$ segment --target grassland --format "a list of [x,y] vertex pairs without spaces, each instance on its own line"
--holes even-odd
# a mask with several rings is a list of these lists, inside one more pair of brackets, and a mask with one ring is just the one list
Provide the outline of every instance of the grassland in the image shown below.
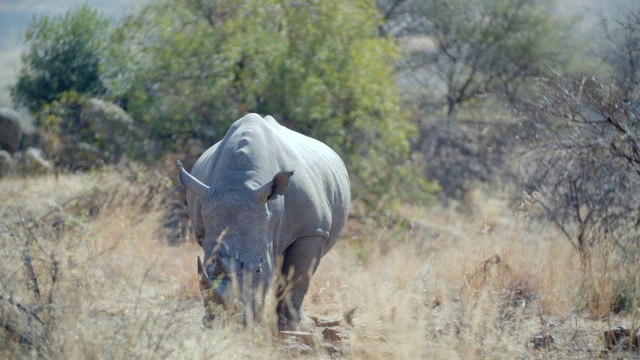
[[[110,170],[81,174],[48,175],[30,178],[7,178],[0,180],[0,243],[0,358],[226,358],[470,359],[594,358],[604,356],[603,331],[619,324],[635,327],[635,315],[604,315],[580,297],[587,283],[592,284],[592,292],[604,296],[615,290],[615,279],[620,273],[613,261],[600,263],[597,273],[584,275],[574,248],[557,233],[529,219],[530,201],[515,205],[476,190],[463,204],[425,209],[402,207],[393,217],[394,226],[382,226],[361,215],[355,206],[341,242],[322,261],[304,303],[308,313],[325,322],[340,321],[329,329],[318,326],[310,339],[280,338],[271,331],[272,316],[266,312],[257,323],[244,329],[233,315],[216,318],[211,329],[202,328],[201,319],[203,312],[196,280],[196,257],[202,250],[191,241],[168,246],[163,222],[173,187],[162,170],[139,170],[126,173]],[[539,340],[550,334],[554,342],[545,346],[531,339],[537,335]]]

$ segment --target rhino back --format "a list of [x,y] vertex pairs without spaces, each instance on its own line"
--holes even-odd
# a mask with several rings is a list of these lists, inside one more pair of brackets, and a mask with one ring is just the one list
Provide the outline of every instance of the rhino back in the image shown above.
[[[284,217],[290,223],[289,228],[298,230],[294,238],[319,235],[326,236],[327,240],[324,250],[323,255],[333,246],[339,237],[347,219],[350,197],[350,187],[348,175],[345,165],[337,154],[329,147],[321,142],[288,129],[282,126],[277,125],[280,139],[289,146],[292,152],[283,154],[283,158],[295,165],[295,174],[292,178],[294,185],[294,192],[285,198],[285,210]],[[297,228],[296,224],[306,224],[301,228]]]

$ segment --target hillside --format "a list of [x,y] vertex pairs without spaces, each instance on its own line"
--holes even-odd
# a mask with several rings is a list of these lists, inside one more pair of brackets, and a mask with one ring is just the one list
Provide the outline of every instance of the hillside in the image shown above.
[[[287,357],[393,359],[544,358],[590,358],[603,351],[602,333],[611,325],[634,326],[631,318],[589,319],[589,309],[579,309],[578,290],[585,285],[575,252],[568,243],[555,240],[559,235],[528,219],[529,202],[515,208],[500,200],[475,191],[464,206],[432,209],[401,208],[398,215],[404,225],[387,228],[375,225],[354,210],[342,240],[322,261],[305,301],[307,312],[324,322],[339,321],[329,328],[320,326],[303,342],[293,338],[277,339],[269,329],[273,314],[265,313],[259,322],[243,330],[235,317],[229,315],[215,320],[212,329],[203,329],[200,319],[204,312],[197,289],[196,257],[202,250],[191,241],[175,246],[168,246],[162,225],[172,190],[161,170],[123,173],[112,170],[91,173],[0,179],[0,241],[2,245],[0,315],[4,329],[0,328],[0,358],[24,357],[23,349],[53,358],[278,358]],[[594,294],[605,295],[612,290],[615,273],[612,262],[599,267],[603,273],[588,276]],[[316,341],[315,350],[305,345]]]

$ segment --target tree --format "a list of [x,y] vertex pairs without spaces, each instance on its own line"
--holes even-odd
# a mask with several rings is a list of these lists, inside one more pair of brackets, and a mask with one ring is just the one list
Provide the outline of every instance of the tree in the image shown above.
[[403,188],[398,184],[405,181],[423,197],[431,193],[427,182],[414,178],[409,155],[409,136],[414,130],[401,106],[394,66],[400,54],[392,39],[377,36],[381,17],[371,2],[363,0],[348,2],[332,0],[314,2],[284,1],[163,0],[148,5],[138,14],[129,18],[115,31],[105,68],[106,83],[113,96],[118,97],[136,119],[141,119],[166,149],[179,149],[190,139],[199,139],[208,145],[222,137],[230,124],[247,112],[270,114],[286,126],[324,141],[341,154],[352,172],[352,179],[361,185],[356,187],[356,196],[366,200],[373,208],[385,206]]
[[25,33],[27,50],[22,57],[22,67],[16,83],[11,87],[11,93],[15,102],[26,107],[36,114],[43,105],[57,99],[64,91],[74,91],[79,93],[100,94],[105,90],[100,78],[99,65],[102,53],[101,49],[111,22],[89,6],[85,5],[75,10],[69,11],[63,16],[33,18]]
[[[570,63],[569,26],[567,22],[554,15],[549,0],[429,0],[418,1],[403,0],[380,1],[380,6],[384,7],[392,30],[398,34],[416,37],[426,37],[432,41],[432,46],[423,46],[411,50],[412,54],[404,66],[418,86],[428,86],[434,88],[443,88],[443,100],[435,105],[444,104],[447,116],[453,116],[459,106],[472,100],[477,100],[488,94],[513,96],[534,78],[560,70]],[[433,76],[437,79],[435,84],[429,82]]]
[[[611,78],[603,81],[585,74],[577,79],[566,78],[558,76],[549,80],[539,106],[540,117],[535,120],[547,128],[537,147],[538,164],[528,181],[531,187],[542,192],[541,203],[546,211],[546,215],[558,226],[579,252],[584,266],[588,267],[592,250],[596,245],[608,242],[621,250],[622,257],[635,254],[640,247],[640,215],[638,189],[640,181],[640,74],[634,64],[640,63],[640,17],[635,13],[629,12],[621,27],[614,53],[619,54],[611,64],[615,70]],[[604,56],[609,57],[609,51]]]

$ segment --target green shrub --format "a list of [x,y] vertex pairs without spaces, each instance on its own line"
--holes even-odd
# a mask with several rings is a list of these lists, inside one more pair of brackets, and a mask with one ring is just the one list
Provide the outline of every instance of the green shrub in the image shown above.
[[344,158],[355,185],[355,196],[366,201],[372,209],[387,208],[398,195],[409,191],[414,199],[427,199],[432,191],[430,184],[415,177],[410,157],[409,140],[416,132],[401,104],[394,67],[401,54],[393,39],[378,36],[378,28],[383,20],[372,1],[346,2],[339,0],[313,2],[283,1],[191,1],[163,0],[149,4],[136,15],[129,18],[115,30],[105,63],[105,83],[111,94],[121,100],[134,117],[150,129],[150,136],[159,141],[164,149],[181,150],[189,139],[199,139],[206,144],[212,144],[223,136],[230,124],[248,112],[273,115],[283,125],[327,143]]
[[100,78],[99,65],[102,54],[101,50],[111,22],[96,11],[86,5],[62,15],[52,17],[46,16],[32,19],[25,33],[27,50],[22,57],[22,67],[16,83],[11,87],[11,93],[15,102],[26,107],[35,114],[43,105],[57,99],[64,91],[75,91],[79,93],[99,94],[104,92],[104,87]]

